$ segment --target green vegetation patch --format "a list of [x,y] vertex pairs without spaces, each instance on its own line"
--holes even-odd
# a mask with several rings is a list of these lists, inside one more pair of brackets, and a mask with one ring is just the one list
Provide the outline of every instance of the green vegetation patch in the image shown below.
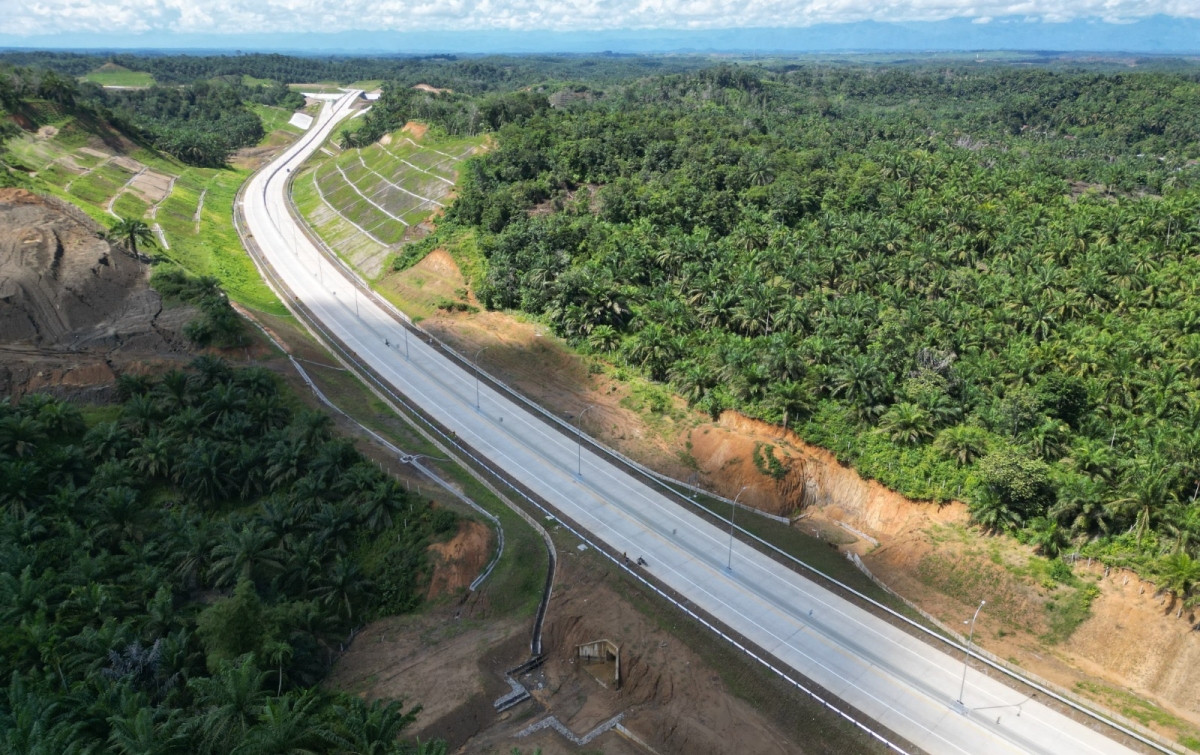
[[123,192],[113,204],[113,209],[116,214],[124,218],[142,218],[149,208],[149,204],[130,192]]
[[261,120],[264,134],[260,144],[264,142],[276,131],[281,131],[291,134],[298,134],[303,133],[300,129],[288,123],[294,112],[283,108],[257,104],[251,106],[251,110],[257,114]]
[[1150,701],[1139,697],[1127,691],[1114,688],[1100,683],[1083,681],[1075,683],[1077,690],[1143,725],[1161,727],[1175,730],[1179,742],[1190,749],[1200,751],[1200,730],[1187,721],[1183,720]]
[[[260,276],[256,267],[243,247],[232,221],[233,205],[239,185],[250,175],[247,171],[194,169],[188,182],[177,181],[173,195],[160,206],[159,219],[171,247],[160,255],[176,263],[194,275],[215,277],[234,301],[254,309],[282,315],[286,310]],[[205,194],[198,233],[193,219],[201,191]],[[207,182],[199,183],[206,176]]]
[[[411,751],[397,736],[413,718],[396,703],[368,703],[320,687],[338,648],[366,618],[415,607],[423,591],[426,546],[458,523],[454,514],[407,490],[362,456],[350,440],[333,435],[329,415],[302,410],[273,373],[261,368],[235,370],[216,358],[201,357],[187,370],[174,370],[158,378],[124,374],[118,380],[121,406],[82,413],[72,405],[36,393],[0,409],[0,549],[21,555],[0,565],[0,590],[5,619],[0,635],[0,672],[9,681],[0,695],[0,720],[25,743],[57,752],[95,749],[143,735],[181,742],[197,753],[269,751],[285,721],[287,744],[318,755],[333,755],[367,731],[378,732],[367,749],[385,755]],[[236,714],[213,714],[236,702]],[[73,704],[81,694],[92,702]]]
[[[1200,304],[1189,282],[1200,275],[1200,240],[1189,230],[1200,207],[1200,85],[1189,75],[1159,71],[1117,76],[997,67],[877,70],[717,66],[696,72],[629,83],[618,98],[597,96],[553,109],[534,92],[497,96],[422,96],[391,89],[343,144],[375,150],[374,140],[406,119],[419,118],[437,132],[468,135],[494,130],[496,148],[462,165],[457,199],[421,248],[431,248],[472,230],[487,268],[474,292],[484,305],[539,317],[582,350],[594,350],[671,388],[714,418],[727,408],[792,429],[870,477],[914,499],[968,501],[975,522],[991,532],[1016,532],[1048,558],[1073,549],[1125,548],[1105,557],[1173,576],[1182,602],[1200,585],[1200,566],[1166,563],[1169,546],[1198,555],[1200,516],[1194,497],[1200,466],[1191,407],[1200,402]],[[1083,596],[1061,615],[1078,617],[1087,601]]]
[[90,82],[108,87],[150,87],[156,83],[152,74],[142,71],[134,71],[119,65],[109,63],[88,73],[83,77],[83,81]]

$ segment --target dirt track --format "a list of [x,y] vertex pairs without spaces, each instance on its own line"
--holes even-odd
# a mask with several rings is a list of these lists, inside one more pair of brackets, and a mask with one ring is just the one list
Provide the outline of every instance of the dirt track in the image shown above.
[[[547,661],[541,670],[523,678],[534,699],[498,716],[490,703],[506,691],[501,672],[527,659],[529,619],[482,620],[476,616],[487,609],[469,596],[462,604],[441,604],[421,615],[384,619],[369,626],[336,664],[328,684],[369,698],[398,698],[423,704],[412,733],[422,738],[444,737],[456,753],[530,752],[539,747],[546,755],[581,751],[553,730],[517,737],[526,726],[552,714],[578,736],[618,714],[625,714],[622,723],[660,754],[719,755],[742,753],[870,753],[872,747],[836,723],[796,692],[772,684],[758,667],[668,608],[638,592],[597,556],[560,544],[559,572],[547,619],[545,642]],[[618,690],[579,665],[574,656],[577,644],[605,637],[621,645],[623,681]],[[646,752],[615,732],[607,732],[588,745],[588,749],[619,755]]]

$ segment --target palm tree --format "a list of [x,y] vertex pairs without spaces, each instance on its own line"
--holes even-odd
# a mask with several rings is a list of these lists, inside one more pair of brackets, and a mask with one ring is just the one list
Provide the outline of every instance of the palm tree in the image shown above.
[[809,412],[813,405],[812,391],[803,383],[791,380],[775,383],[769,390],[768,401],[782,412],[782,425],[785,430],[789,428],[790,420],[796,415]]
[[987,452],[989,434],[982,428],[971,425],[958,425],[942,430],[934,441],[934,447],[942,454],[955,460],[958,466],[968,466]]
[[313,593],[326,606],[335,609],[339,614],[345,608],[345,618],[351,621],[353,617],[353,606],[365,585],[365,580],[360,571],[356,561],[338,556],[324,581]]
[[204,752],[226,755],[241,743],[263,711],[268,695],[262,690],[268,674],[255,668],[252,656],[248,656],[238,665],[227,664],[214,677],[194,677],[188,681],[188,687],[195,696],[200,715],[192,721],[189,728]]
[[269,700],[262,712],[259,723],[250,731],[242,745],[233,750],[232,755],[315,755],[325,752],[335,735],[321,723],[318,717],[320,697],[316,692],[308,691],[300,696],[287,696]]
[[203,355],[192,360],[190,367],[198,373],[198,379],[201,389],[208,389],[219,383],[226,382],[232,378],[234,370],[221,358],[208,355]]
[[322,412],[309,410],[301,410],[294,415],[291,427],[295,435],[308,444],[315,447],[329,439],[332,435],[333,420],[329,415]]
[[398,513],[406,502],[407,494],[399,485],[397,481],[391,478],[387,478],[378,482],[372,489],[364,494],[358,507],[359,515],[365,525],[373,532],[379,532],[392,526],[394,514]]
[[228,586],[236,583],[241,579],[261,579],[282,570],[283,553],[272,545],[273,536],[268,530],[246,524],[239,529],[228,528],[220,543],[212,551],[213,562],[210,571],[213,576],[213,583],[218,586]]
[[1152,528],[1152,521],[1158,512],[1159,507],[1163,506],[1176,499],[1168,466],[1157,459],[1141,460],[1133,480],[1125,486],[1125,495],[1109,504],[1113,509],[1133,516],[1137,542],[1141,543],[1144,537]]
[[278,669],[277,674],[277,696],[282,696],[282,687],[284,679],[284,668],[290,662],[294,652],[294,648],[288,642],[271,642],[264,649],[268,661]]
[[37,420],[24,414],[17,416],[7,416],[0,420],[0,452],[22,457],[32,456],[37,447],[46,437],[45,427]]
[[647,368],[653,380],[663,380],[669,366],[677,357],[680,350],[676,340],[664,325],[657,323],[650,323],[637,332],[626,344],[629,361],[633,364]]
[[231,461],[230,456],[222,445],[206,439],[202,438],[185,445],[181,450],[181,458],[174,464],[174,476],[183,489],[197,500],[212,503],[229,495],[235,488],[235,481],[231,472]]
[[[127,430],[117,422],[103,422],[90,429],[84,439],[84,446],[91,458],[100,461],[112,460],[123,456],[130,449],[131,439]],[[3,421],[0,421],[0,438],[3,438]]]
[[1200,581],[1200,563],[1193,559],[1186,553],[1179,552],[1165,557],[1158,563],[1158,570],[1163,581],[1163,587],[1173,595],[1178,604],[1177,618],[1181,615],[1185,602],[1194,588]]
[[594,327],[587,337],[587,343],[592,349],[603,352],[609,352],[614,350],[620,343],[620,336],[616,329],[609,325],[605,324],[601,324]]
[[1073,534],[1108,534],[1111,526],[1110,508],[1104,505],[1105,485],[1091,478],[1077,474],[1068,474],[1058,484],[1056,503],[1049,509],[1048,516],[1058,521],[1068,525]]
[[48,434],[59,436],[74,435],[84,431],[86,427],[81,414],[76,407],[62,400],[52,400],[39,407],[36,417]]
[[333,504],[325,502],[313,516],[311,524],[319,542],[323,545],[331,547],[339,555],[347,553],[354,535],[356,520],[355,511],[349,506],[342,503]]
[[135,258],[140,257],[139,246],[155,246],[155,238],[151,229],[142,219],[122,218],[112,224],[103,237],[107,240],[123,247]]
[[[186,744],[186,738],[179,733],[177,710],[158,707],[142,707],[130,715],[118,715],[110,718],[110,732],[108,741],[115,751],[124,755],[171,755],[179,750],[181,746]],[[170,710],[169,714],[164,715],[163,710]]]
[[1030,544],[1037,548],[1044,557],[1051,558],[1058,556],[1063,546],[1067,544],[1066,532],[1060,526],[1058,522],[1053,519],[1045,517],[1038,517],[1030,522],[1028,530],[1030,537]]
[[151,477],[168,477],[170,472],[170,465],[175,453],[175,446],[169,436],[165,435],[154,429],[147,435],[138,439],[128,458],[129,463],[138,471]]
[[880,421],[880,429],[886,433],[893,441],[907,445],[916,445],[933,435],[931,419],[929,415],[923,408],[908,402],[903,402],[893,406],[884,413]]
[[1161,523],[1165,530],[1176,538],[1174,553],[1186,552],[1189,540],[1194,536],[1200,533],[1200,506],[1193,502],[1187,504],[1175,502],[1167,506]]
[[334,710],[340,751],[348,755],[391,755],[395,750],[400,733],[414,721],[420,707],[404,712],[402,702],[398,700],[385,701],[376,699],[369,704],[357,696],[349,696],[344,704],[335,706]]
[[981,526],[987,532],[1000,532],[1012,529],[1021,523],[1022,518],[1019,512],[1013,510],[998,496],[986,489],[980,489],[976,493],[969,505],[972,520]]

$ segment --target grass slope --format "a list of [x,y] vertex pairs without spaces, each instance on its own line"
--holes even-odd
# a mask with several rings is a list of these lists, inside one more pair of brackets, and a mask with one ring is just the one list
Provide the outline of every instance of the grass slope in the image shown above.
[[149,87],[157,83],[151,73],[134,71],[119,65],[109,63],[90,72],[83,77],[84,81],[92,82],[102,86],[123,87]]
[[422,237],[426,230],[418,227],[450,201],[462,160],[483,148],[483,137],[446,137],[430,132],[420,136],[401,130],[364,149],[341,150],[332,142],[317,152],[293,182],[293,198],[310,225],[338,254],[374,279],[382,269],[384,260],[406,243]]
[[[144,219],[150,226],[160,226],[169,248],[156,250],[155,255],[179,265],[194,274],[215,276],[234,301],[254,309],[282,315],[286,310],[262,280],[242,246],[232,223],[232,207],[238,187],[250,176],[248,170],[195,168],[138,146],[103,124],[86,124],[69,117],[43,124],[56,126],[58,133],[47,139],[28,132],[6,141],[2,158],[8,164],[18,164],[32,172],[32,189],[73,203],[104,227],[117,220],[108,210],[110,201],[114,212],[121,217]],[[130,180],[141,170],[174,181],[169,195],[154,204],[128,187]]]
[[298,135],[303,132],[288,123],[294,112],[286,109],[259,104],[251,104],[249,108],[259,116],[263,124],[264,138],[260,141],[260,145],[269,141],[277,131]]

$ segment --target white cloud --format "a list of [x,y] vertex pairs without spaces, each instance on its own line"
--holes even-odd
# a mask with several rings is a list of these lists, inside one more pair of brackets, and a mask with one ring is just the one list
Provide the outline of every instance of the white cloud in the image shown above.
[[932,21],[964,17],[984,24],[998,17],[1025,16],[1052,22],[1091,17],[1115,22],[1159,14],[1180,17],[1200,17],[1200,3],[1195,0],[883,0],[602,0],[29,0],[2,0],[7,11],[0,16],[0,34],[28,35],[67,32],[126,33],[163,31],[181,33],[224,33],[458,30],[497,30],[704,29],[742,27],[791,27],[833,22],[876,21]]

